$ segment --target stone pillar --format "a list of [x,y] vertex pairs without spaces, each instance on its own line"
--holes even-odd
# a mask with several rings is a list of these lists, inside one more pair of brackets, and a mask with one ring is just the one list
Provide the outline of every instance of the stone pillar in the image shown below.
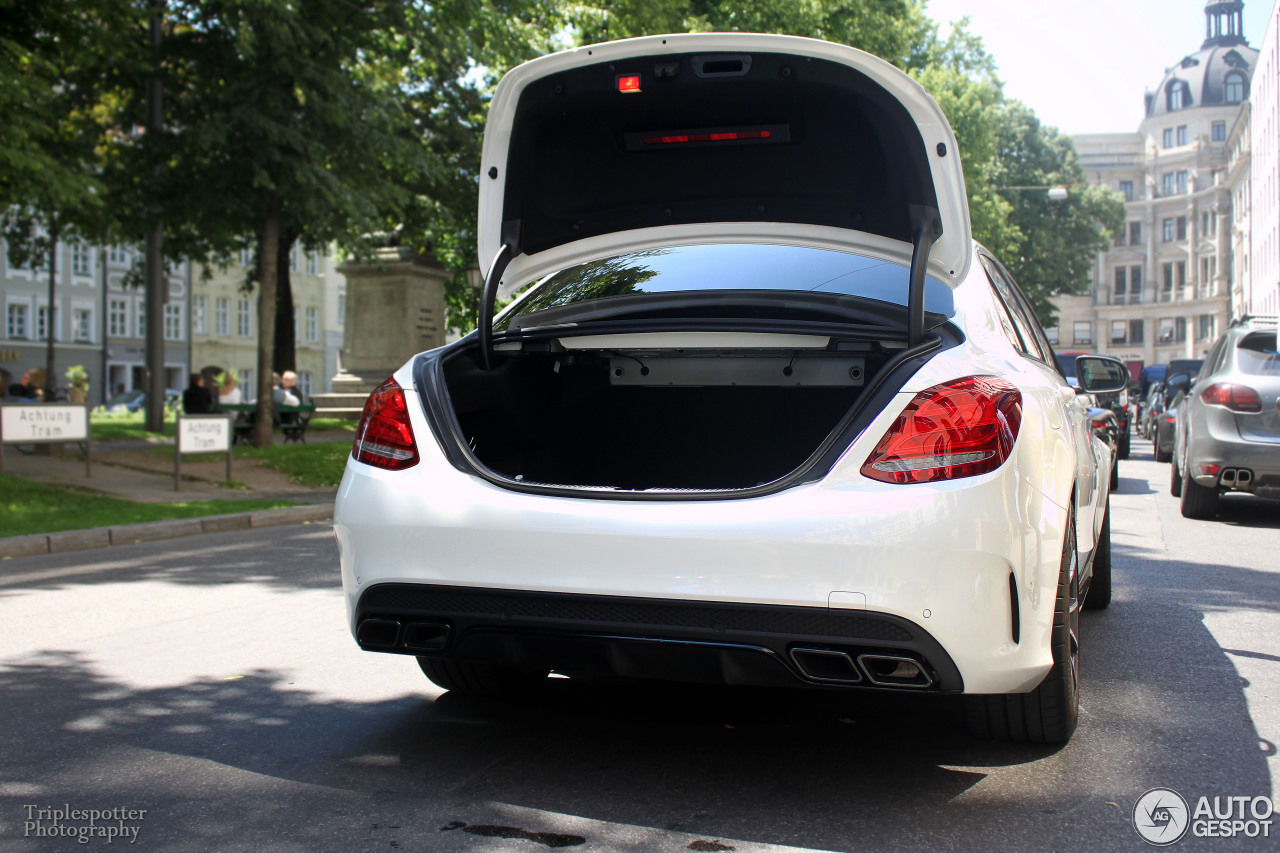
[[318,415],[358,417],[368,394],[415,354],[444,344],[446,331],[443,285],[450,275],[434,258],[416,255],[402,248],[380,249],[373,262],[347,264],[338,269],[347,279],[347,303],[339,372],[332,380],[333,393],[314,396]]

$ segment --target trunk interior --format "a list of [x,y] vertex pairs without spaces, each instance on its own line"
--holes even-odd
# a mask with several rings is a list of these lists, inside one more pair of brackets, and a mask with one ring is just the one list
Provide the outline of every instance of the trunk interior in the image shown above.
[[507,354],[491,372],[480,369],[475,351],[464,351],[445,364],[445,381],[463,437],[477,458],[493,472],[525,483],[632,490],[657,489],[720,490],[747,488],[777,480],[800,466],[835,428],[861,394],[865,383],[890,356],[873,344],[854,344],[851,351],[572,351]]

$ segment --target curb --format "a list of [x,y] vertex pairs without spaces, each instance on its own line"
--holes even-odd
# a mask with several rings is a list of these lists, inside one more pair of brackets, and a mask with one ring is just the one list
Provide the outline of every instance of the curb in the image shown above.
[[331,520],[334,507],[330,504],[307,505],[224,515],[143,523],[4,538],[0,539],[0,559],[16,558],[154,541],[203,534]]

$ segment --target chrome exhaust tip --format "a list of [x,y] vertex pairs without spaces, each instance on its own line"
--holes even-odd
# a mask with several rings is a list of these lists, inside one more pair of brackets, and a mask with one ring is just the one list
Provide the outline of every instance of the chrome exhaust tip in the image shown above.
[[1236,472],[1236,487],[1240,489],[1248,489],[1252,488],[1252,484],[1253,477],[1252,472],[1248,469],[1238,469]]
[[862,676],[852,657],[848,653],[829,649],[805,648],[796,648],[791,650],[791,656],[793,661],[803,674],[812,680],[850,684],[862,682]]
[[1220,477],[1220,485],[1228,488],[1236,486],[1238,475],[1237,469],[1231,468],[1227,468],[1222,471]]
[[925,689],[931,687],[934,681],[921,663],[911,657],[873,654],[863,654],[858,657],[858,663],[866,673],[871,683],[878,686],[919,689]]

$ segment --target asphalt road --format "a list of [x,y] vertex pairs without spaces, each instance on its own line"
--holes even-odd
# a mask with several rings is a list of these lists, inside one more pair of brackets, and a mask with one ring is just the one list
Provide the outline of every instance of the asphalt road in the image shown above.
[[[973,740],[952,702],[822,693],[551,681],[545,699],[522,705],[489,704],[439,693],[408,658],[360,652],[348,634],[336,578],[336,549],[327,524],[233,533],[0,562],[0,851],[105,848],[107,839],[38,838],[27,831],[36,809],[126,809],[93,824],[131,833],[113,842],[151,850],[518,851],[845,850],[1146,850],[1132,823],[1133,805],[1151,787],[1171,787],[1195,806],[1199,796],[1274,796],[1280,758],[1280,504],[1230,499],[1216,522],[1185,521],[1167,490],[1168,466],[1152,462],[1148,445],[1137,442],[1112,503],[1117,590],[1112,608],[1083,618],[1084,673],[1081,726],[1066,749],[1014,746]],[[1280,850],[1279,814],[1270,839],[1185,837],[1174,849]],[[56,821],[64,830],[89,823],[81,814]]]

